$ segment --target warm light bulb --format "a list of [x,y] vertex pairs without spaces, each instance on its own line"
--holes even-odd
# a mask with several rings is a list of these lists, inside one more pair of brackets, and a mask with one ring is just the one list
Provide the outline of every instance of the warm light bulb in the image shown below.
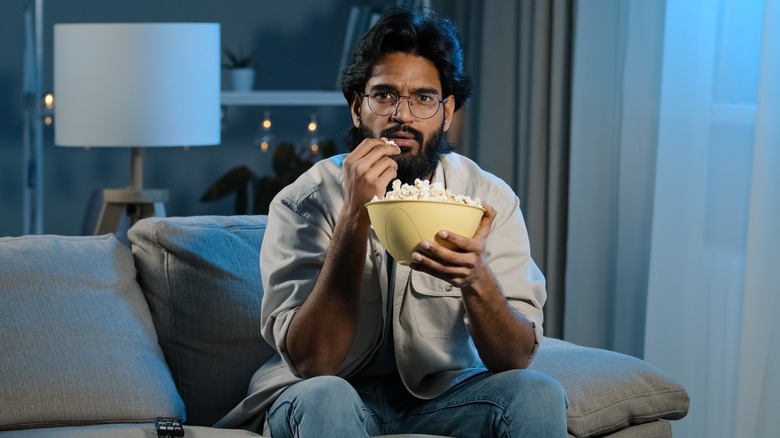
[[308,124],[307,128],[309,132],[313,132],[317,131],[317,118],[316,114],[311,114],[310,117],[310,121]]
[[54,97],[53,93],[46,93],[44,97],[44,102],[45,106],[49,109],[53,108],[54,104]]
[[315,143],[314,143],[310,145],[311,152],[313,153],[317,153],[319,148],[317,144]]
[[264,119],[262,123],[262,127],[266,129],[270,129],[272,125],[272,124],[271,120],[267,119]]
[[269,148],[269,143],[266,141],[262,141],[260,145],[261,151],[263,152],[267,152]]
[[48,126],[52,125],[53,121],[53,118],[50,116],[46,116],[44,119],[44,123],[47,127]]

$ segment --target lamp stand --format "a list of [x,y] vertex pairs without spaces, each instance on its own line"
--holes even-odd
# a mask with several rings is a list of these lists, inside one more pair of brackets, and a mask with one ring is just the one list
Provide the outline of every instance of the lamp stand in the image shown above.
[[118,239],[128,244],[127,231],[138,220],[149,217],[165,217],[165,203],[169,198],[168,190],[143,190],[143,164],[144,148],[134,147],[131,150],[131,184],[129,189],[103,189],[103,203],[95,230],[96,235],[111,233],[115,233]]

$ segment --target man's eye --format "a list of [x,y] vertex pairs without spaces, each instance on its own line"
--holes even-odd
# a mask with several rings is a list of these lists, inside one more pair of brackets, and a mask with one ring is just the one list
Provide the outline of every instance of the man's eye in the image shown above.
[[415,100],[420,103],[423,104],[429,104],[434,102],[435,101],[435,97],[433,95],[429,94],[419,94],[419,93],[415,95]]
[[378,101],[393,101],[395,100],[395,96],[389,93],[385,92],[378,92],[374,93],[373,98]]

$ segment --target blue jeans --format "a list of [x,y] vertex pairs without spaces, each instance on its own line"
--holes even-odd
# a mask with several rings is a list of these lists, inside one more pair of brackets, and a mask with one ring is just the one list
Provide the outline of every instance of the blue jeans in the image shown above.
[[268,411],[268,423],[273,437],[363,437],[387,434],[417,433],[465,438],[480,437],[521,437],[538,438],[567,436],[567,400],[563,389],[557,381],[541,373],[529,370],[513,370],[499,373],[485,373],[475,376],[431,400],[421,400],[408,393],[398,375],[347,380],[331,376],[314,377],[298,383],[285,390]]

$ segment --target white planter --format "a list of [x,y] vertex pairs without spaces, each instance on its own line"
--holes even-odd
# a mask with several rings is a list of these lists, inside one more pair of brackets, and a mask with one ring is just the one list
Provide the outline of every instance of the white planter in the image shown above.
[[231,80],[232,87],[234,91],[250,91],[253,89],[254,85],[255,70],[252,68],[238,68],[236,69],[232,69],[229,71]]

